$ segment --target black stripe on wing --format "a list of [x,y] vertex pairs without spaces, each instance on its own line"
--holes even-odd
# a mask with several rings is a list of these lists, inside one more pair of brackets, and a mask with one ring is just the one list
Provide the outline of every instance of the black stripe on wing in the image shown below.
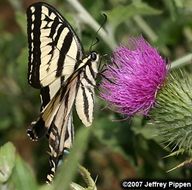
[[49,86],[47,86],[45,87],[40,89],[41,104],[41,108],[40,111],[42,111],[50,101],[51,99],[50,94],[50,90]]
[[62,45],[62,47],[60,51],[59,60],[58,58],[57,68],[56,77],[60,77],[62,73],[62,70],[64,62],[65,56],[69,50],[70,46],[71,46],[72,38],[73,38],[72,33],[68,32],[66,36]]
[[[64,77],[60,77],[51,84],[48,86],[44,87],[40,89],[41,107],[41,111],[42,111],[55,95],[59,90],[62,86],[64,79]],[[63,87],[64,89],[66,88],[64,87]]]
[[[85,86],[84,88],[83,84],[81,84],[80,87],[82,91],[83,100],[84,106],[84,110],[83,110],[88,122],[90,122],[89,110],[89,106],[90,100],[89,101],[87,95],[85,91]],[[93,101],[92,99],[91,101]]]

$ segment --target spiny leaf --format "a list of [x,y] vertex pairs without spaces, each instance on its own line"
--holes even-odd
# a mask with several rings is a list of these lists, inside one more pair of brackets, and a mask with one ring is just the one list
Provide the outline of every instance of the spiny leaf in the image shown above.
[[192,159],[188,159],[190,160],[187,160],[178,165],[171,169],[166,172],[170,172],[174,170],[188,165],[189,166],[191,166],[192,164]]

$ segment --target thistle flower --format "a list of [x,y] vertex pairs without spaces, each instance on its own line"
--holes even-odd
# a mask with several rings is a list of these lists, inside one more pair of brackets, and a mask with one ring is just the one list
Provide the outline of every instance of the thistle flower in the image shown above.
[[130,48],[125,47],[123,46],[116,49],[112,56],[112,65],[109,65],[104,73],[105,77],[101,85],[101,97],[109,103],[110,107],[115,107],[116,111],[126,115],[131,116],[137,113],[147,115],[150,109],[154,106],[157,93],[164,83],[168,72],[167,67],[165,61],[158,53],[156,49],[152,47],[141,37],[139,38],[135,38],[130,40],[129,44]]
[[158,53],[156,49],[152,47],[142,38],[130,40],[131,48],[123,47],[118,47],[113,54],[111,60],[112,64],[107,67],[104,73],[104,78],[101,84],[101,97],[109,103],[110,107],[114,108],[117,112],[131,116],[138,113],[146,115],[149,115],[158,132],[156,135],[160,135],[163,141],[174,151],[173,155],[181,153],[186,153],[190,156],[192,156],[192,82],[192,76],[181,71],[178,75],[178,72],[168,73],[168,68],[166,65],[165,61]]

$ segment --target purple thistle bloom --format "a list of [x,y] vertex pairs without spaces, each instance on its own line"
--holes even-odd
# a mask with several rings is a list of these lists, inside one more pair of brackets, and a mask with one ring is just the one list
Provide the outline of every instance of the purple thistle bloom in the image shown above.
[[116,111],[126,115],[131,116],[137,113],[140,113],[145,115],[149,112],[150,108],[154,106],[156,97],[158,91],[163,85],[167,75],[168,71],[165,60],[160,56],[156,49],[152,47],[142,37],[131,39],[129,44],[131,48],[123,47],[123,46],[116,49],[116,50],[113,54],[111,61],[112,61],[112,65],[107,66],[106,70],[104,73],[105,77],[102,82],[101,87],[101,97],[109,103],[110,107],[115,107]]

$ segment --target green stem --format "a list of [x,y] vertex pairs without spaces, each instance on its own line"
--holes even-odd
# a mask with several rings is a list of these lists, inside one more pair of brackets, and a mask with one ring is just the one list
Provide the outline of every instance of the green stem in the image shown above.
[[174,0],[175,4],[176,7],[179,8],[183,8],[183,6],[184,2],[180,0]]
[[174,21],[175,23],[177,16],[177,11],[175,6],[174,1],[170,0],[169,1],[165,0],[163,1],[168,10],[169,10],[172,21]]
[[[94,31],[99,31],[97,30],[101,27],[100,26],[95,20],[87,11],[79,2],[80,1],[74,0],[67,0],[67,1],[78,13],[79,18],[85,23],[91,27]],[[108,34],[111,34],[107,32],[102,28],[101,28],[98,33],[98,34],[108,46],[112,49],[114,49],[117,45],[115,41],[114,36]]]
[[145,21],[141,16],[137,15],[133,17],[134,20],[137,24],[145,33],[151,41],[155,41],[159,38],[158,37],[156,34],[151,28]]
[[22,9],[22,4],[20,0],[9,0],[9,2],[14,9],[14,10],[19,11],[23,10]]
[[[158,40],[158,36],[157,35],[152,29],[141,16],[137,15],[133,17],[133,19],[140,29],[141,29],[151,42],[156,42]],[[164,46],[162,49],[163,54],[168,55],[169,55],[169,51],[167,47]]]
[[185,65],[191,63],[192,59],[192,53],[191,53],[189,54],[188,54],[176,60],[171,63],[171,69],[173,69],[184,66]]

